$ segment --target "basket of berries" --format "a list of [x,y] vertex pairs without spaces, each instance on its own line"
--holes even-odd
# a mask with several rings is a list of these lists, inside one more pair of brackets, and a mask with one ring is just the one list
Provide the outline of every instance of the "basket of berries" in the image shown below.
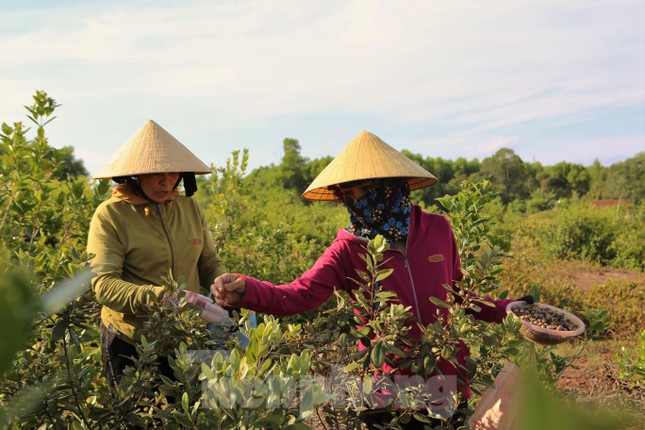
[[507,314],[511,314],[522,321],[520,332],[525,338],[533,342],[544,345],[555,345],[574,338],[582,334],[585,330],[585,326],[582,320],[571,313],[557,307],[541,303],[537,303],[529,304],[523,301],[516,301],[508,304],[506,308]]

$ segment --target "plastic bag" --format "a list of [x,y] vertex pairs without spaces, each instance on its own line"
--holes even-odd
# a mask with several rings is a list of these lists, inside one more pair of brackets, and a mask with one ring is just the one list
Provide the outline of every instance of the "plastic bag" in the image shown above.
[[485,391],[475,409],[468,423],[472,429],[481,430],[511,430],[520,404],[520,396],[522,372],[514,363],[507,362],[495,379],[493,385],[489,389]]

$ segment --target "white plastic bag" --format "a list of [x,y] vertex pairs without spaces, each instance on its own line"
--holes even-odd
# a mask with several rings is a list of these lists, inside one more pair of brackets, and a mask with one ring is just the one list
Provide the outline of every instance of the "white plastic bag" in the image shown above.
[[471,428],[477,430],[511,430],[519,407],[522,372],[514,363],[507,362],[501,371],[494,380],[494,384],[487,390],[484,393],[468,423]]

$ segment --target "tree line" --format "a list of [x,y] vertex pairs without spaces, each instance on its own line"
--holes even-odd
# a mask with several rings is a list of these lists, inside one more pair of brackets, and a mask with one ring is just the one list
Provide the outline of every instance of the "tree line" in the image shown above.
[[[415,200],[428,206],[437,204],[437,197],[456,194],[462,181],[476,182],[485,179],[491,182],[501,201],[505,206],[516,201],[533,200],[543,209],[547,209],[560,199],[578,197],[593,200],[619,199],[639,204],[645,197],[645,152],[640,152],[625,161],[603,166],[597,158],[591,166],[564,161],[546,167],[539,162],[525,162],[511,148],[501,148],[495,154],[480,161],[476,159],[469,160],[463,157],[452,160],[439,157],[428,157],[403,149],[403,153],[437,177],[439,181],[435,186],[414,192]],[[261,183],[264,187],[285,189],[300,194],[334,157],[330,156],[310,160],[301,155],[302,146],[297,139],[285,138],[283,142],[283,155],[279,165],[272,164],[254,169],[246,178],[251,182]],[[72,146],[65,146],[60,149],[48,147],[46,156],[59,161],[60,167],[56,173],[60,181],[89,175],[82,160],[75,158]],[[43,91],[37,91],[33,97],[35,104],[25,107],[29,113],[28,118],[36,125],[42,127],[36,119],[51,115],[59,105]],[[27,142],[26,135],[29,130],[20,123],[10,125],[2,123],[2,140],[34,146],[39,139]],[[0,156],[7,148],[0,146]],[[47,122],[53,121],[53,115]]]
[[[563,161],[547,167],[538,162],[525,162],[510,148],[501,148],[495,154],[480,161],[476,159],[468,160],[462,157],[452,160],[436,157],[428,157],[405,150],[401,151],[437,177],[439,181],[435,186],[415,192],[416,200],[429,205],[436,204],[436,199],[445,195],[455,195],[462,181],[476,182],[485,179],[492,183],[502,202],[506,205],[518,200],[541,199],[553,203],[560,199],[577,196],[591,200],[612,199],[628,200],[638,204],[645,196],[645,152],[641,152],[626,160],[606,167],[597,160],[590,166]],[[280,164],[260,167],[251,172],[249,177],[258,183],[292,190],[298,193],[303,191],[333,158],[329,156],[313,160],[309,160],[301,155],[301,146],[298,140],[286,137],[283,142],[283,156]]]

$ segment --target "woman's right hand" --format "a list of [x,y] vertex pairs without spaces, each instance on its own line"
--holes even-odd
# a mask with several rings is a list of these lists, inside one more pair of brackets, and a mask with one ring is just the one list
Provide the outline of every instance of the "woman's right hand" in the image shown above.
[[216,278],[211,286],[211,291],[217,303],[221,306],[233,306],[243,298],[246,290],[246,283],[244,278],[238,274],[224,273]]

